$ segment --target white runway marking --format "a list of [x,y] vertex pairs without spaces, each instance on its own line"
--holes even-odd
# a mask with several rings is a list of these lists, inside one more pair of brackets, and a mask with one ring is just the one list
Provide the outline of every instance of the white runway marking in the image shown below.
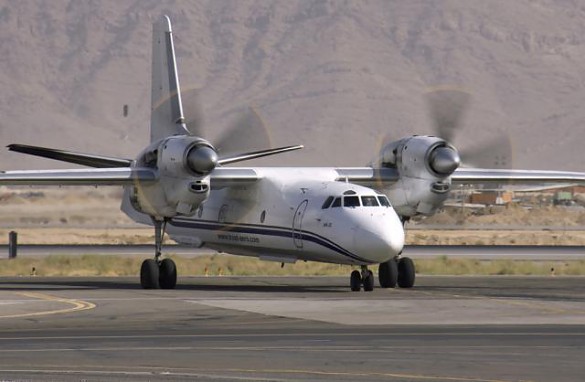
[[[346,325],[472,325],[541,324],[585,324],[585,303],[570,301],[544,305],[521,299],[469,298],[398,300],[345,300],[290,298],[285,300],[247,299],[205,299],[187,300],[191,302],[219,308],[230,309],[266,315],[328,322]],[[430,316],[427,312],[434,312]]]

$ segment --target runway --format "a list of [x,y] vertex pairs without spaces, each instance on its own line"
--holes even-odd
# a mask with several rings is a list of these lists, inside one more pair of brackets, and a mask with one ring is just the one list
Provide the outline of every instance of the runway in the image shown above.
[[[585,259],[585,246],[553,246],[505,245],[405,245],[403,255],[416,259],[443,256],[466,258],[473,258],[486,260],[491,259],[541,260],[576,260]],[[113,244],[91,245],[44,245],[18,245],[18,256],[80,255],[85,254],[101,254],[125,256],[151,256],[153,252],[153,245],[144,244],[122,245]],[[171,244],[164,247],[166,253],[187,257],[193,257],[217,253],[210,249]],[[8,254],[8,245],[0,245],[0,253]]]
[[579,381],[585,373],[585,277],[428,277],[420,276],[414,289],[377,289],[371,293],[349,291],[347,279],[334,277],[248,277],[182,278],[177,290],[140,290],[136,278],[0,278],[0,380],[127,381],[160,380],[258,381]]

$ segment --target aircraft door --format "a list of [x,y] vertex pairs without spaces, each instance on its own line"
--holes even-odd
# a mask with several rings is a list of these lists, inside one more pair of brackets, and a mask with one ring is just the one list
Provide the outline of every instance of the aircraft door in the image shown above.
[[305,200],[300,203],[295,212],[293,220],[293,231],[292,233],[294,245],[299,249],[303,249],[303,243],[301,229],[302,231],[302,221],[308,204],[308,200]]

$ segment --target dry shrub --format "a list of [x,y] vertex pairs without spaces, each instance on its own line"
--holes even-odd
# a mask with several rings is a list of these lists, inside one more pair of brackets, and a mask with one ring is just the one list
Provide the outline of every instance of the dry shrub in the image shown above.
[[[176,262],[180,276],[202,276],[206,274],[210,276],[262,276],[266,275],[277,276],[347,276],[353,267],[333,264],[310,262],[299,262],[281,267],[280,263],[261,261],[255,258],[226,255],[206,255],[193,258],[170,256]],[[24,257],[11,260],[0,260],[0,276],[30,276],[32,267],[36,267],[36,275],[41,276],[138,276],[143,257],[125,257],[105,255],[87,255],[75,256],[54,255],[43,257]],[[551,268],[555,268],[555,275],[585,275],[585,260],[572,261],[541,261],[511,260],[507,259],[486,261],[474,259],[454,258],[445,255],[430,259],[415,260],[417,273],[431,275],[549,275]],[[373,266],[372,270],[377,273],[377,267]]]

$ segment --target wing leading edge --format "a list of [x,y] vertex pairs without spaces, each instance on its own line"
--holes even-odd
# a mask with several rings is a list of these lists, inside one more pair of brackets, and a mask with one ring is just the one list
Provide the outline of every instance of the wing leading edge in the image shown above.
[[[530,185],[549,184],[561,184],[565,185],[578,184],[585,184],[585,172],[550,171],[534,170],[485,169],[475,168],[458,168],[450,177],[452,182],[456,184],[522,184]],[[338,174],[337,181],[346,181],[374,188],[378,187],[383,188],[387,187],[396,182],[400,179],[400,174],[396,169],[388,168],[357,167],[353,168],[337,168],[335,169]]]
[[59,170],[40,170],[18,171],[8,171],[0,172],[0,185],[56,185],[65,186],[84,185],[89,186],[110,185],[114,186],[121,185],[131,185],[138,181],[143,182],[153,182],[157,180],[157,174],[155,170],[147,168],[109,168],[107,169],[81,169]]
[[581,172],[552,171],[530,170],[492,169],[465,168],[460,168],[455,171],[451,177],[452,183],[465,184],[538,184],[553,183],[578,184],[585,183],[585,173]]

